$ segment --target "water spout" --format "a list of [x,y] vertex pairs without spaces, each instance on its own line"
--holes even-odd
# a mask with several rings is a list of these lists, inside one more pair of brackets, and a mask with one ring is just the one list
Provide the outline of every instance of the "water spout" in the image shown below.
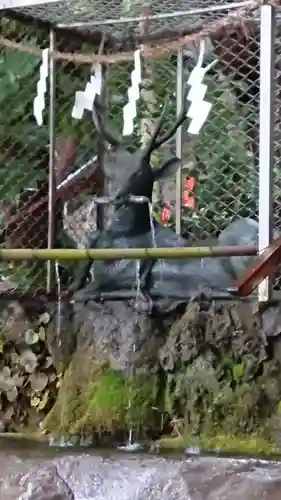
[[141,283],[140,268],[141,262],[142,261],[138,260],[136,262],[136,292],[135,305],[137,305],[137,302],[141,292]]
[[[152,205],[149,198],[143,196],[139,196],[133,195],[129,197],[129,202],[139,204],[148,203],[150,225],[152,241],[152,247],[156,247],[156,240],[155,229],[153,219]],[[136,287],[135,310],[135,323],[137,324],[138,320],[137,313],[138,308],[137,306],[138,300],[141,295],[141,278],[140,273],[141,261],[137,259],[136,264]],[[139,450],[142,446],[135,440],[133,425],[129,429],[128,441],[125,445],[119,448],[120,449],[131,452]],[[130,382],[131,386],[133,385],[135,376],[135,364],[134,355],[136,352],[136,342],[133,342],[132,347],[132,359],[130,360],[129,375]],[[128,413],[130,413],[132,406],[132,389],[130,389],[128,400]]]
[[[138,300],[141,294],[141,286],[140,267],[141,261],[137,259],[136,264],[136,286],[135,309],[135,323],[137,323],[137,318]],[[135,373],[134,360],[134,355],[136,351],[136,343],[133,338],[132,350],[131,354],[132,358],[129,362],[129,376],[130,384],[132,387],[134,380]],[[131,425],[129,429],[128,441],[126,445],[122,449],[129,451],[131,451],[133,444],[134,446],[133,435],[133,426]],[[128,397],[128,413],[130,414],[132,407],[132,391],[131,386]]]
[[[155,229],[153,217],[153,208],[152,203],[149,202],[149,209],[150,227],[152,243],[152,246],[153,248],[157,248],[156,234]],[[163,259],[159,259],[160,266],[159,267],[160,279],[162,279],[162,270],[164,262]]]
[[[133,380],[135,375],[134,363],[134,359],[132,359],[130,365],[130,374],[129,374],[131,386],[133,384]],[[128,446],[132,446],[133,442],[133,427],[131,426],[129,430],[128,442]],[[130,414],[130,412],[132,408],[132,390],[130,387],[130,392],[128,402],[128,411]],[[136,351],[136,343],[133,343],[132,350],[132,352],[133,358]]]
[[62,303],[61,286],[61,281],[59,269],[59,264],[57,260],[55,263],[55,273],[57,288],[58,299],[57,300],[57,305],[56,326],[56,330],[59,346],[60,348],[61,346],[61,335],[60,337],[61,329],[61,307]]
[[[136,291],[135,308],[137,309],[138,304],[138,300],[141,295],[141,278],[140,273],[141,261],[137,259],[136,264]],[[147,203],[149,207],[150,218],[151,220],[151,215],[150,208],[151,204],[149,199],[144,196],[132,195],[128,198],[130,203],[142,204]],[[153,219],[152,222],[150,220],[150,226],[152,223],[153,233],[152,239],[155,240],[155,232],[154,230]]]
[[153,219],[153,207],[151,202],[148,203],[149,210],[150,226],[152,242],[152,246],[153,248],[157,248],[156,236],[154,224]]

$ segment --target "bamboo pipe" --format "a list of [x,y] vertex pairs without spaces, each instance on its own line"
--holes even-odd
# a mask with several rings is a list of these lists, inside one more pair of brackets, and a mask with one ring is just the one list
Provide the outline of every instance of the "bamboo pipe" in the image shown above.
[[138,260],[163,259],[193,259],[236,256],[253,256],[257,255],[257,250],[255,246],[227,246],[205,247],[158,248],[133,248],[89,249],[0,249],[0,260],[5,261],[29,261],[33,260],[48,261],[46,260],[57,261],[68,261],[99,260],[107,261],[127,259]]

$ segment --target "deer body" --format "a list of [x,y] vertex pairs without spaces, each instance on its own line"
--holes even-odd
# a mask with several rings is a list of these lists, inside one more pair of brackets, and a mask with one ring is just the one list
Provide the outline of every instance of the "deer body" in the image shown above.
[[[246,271],[251,261],[251,257],[235,257],[231,258],[212,258],[184,260],[180,259],[172,259],[152,261],[142,261],[140,268],[140,278],[143,289],[157,304],[157,299],[163,297],[170,299],[182,301],[188,297],[196,295],[203,291],[211,291],[217,296],[225,296],[226,291],[239,276]],[[124,259],[112,262],[95,261],[93,265],[94,282],[94,290],[101,292],[111,292],[123,290],[131,290],[133,296],[136,289],[136,261]],[[110,227],[102,233],[95,246],[99,248],[147,248],[152,247],[150,230],[136,234],[123,232],[125,228],[122,224],[122,218],[113,221]],[[227,245],[239,245],[243,244],[257,245],[258,233],[258,224],[251,219],[237,219],[228,226],[219,236],[218,244]],[[155,241],[157,247],[171,248],[184,247],[186,244],[185,240],[171,230],[154,221]],[[89,289],[93,289],[90,285]]]

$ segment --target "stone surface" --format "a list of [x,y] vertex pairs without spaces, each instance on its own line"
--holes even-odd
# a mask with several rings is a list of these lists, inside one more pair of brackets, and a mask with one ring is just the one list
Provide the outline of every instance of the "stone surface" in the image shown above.
[[78,302],[73,305],[73,327],[77,337],[77,345],[94,345],[95,359],[102,362],[108,362],[111,368],[118,370],[125,370],[134,363],[136,368],[140,368],[144,371],[157,360],[158,351],[165,341],[164,330],[164,325],[161,319],[154,318],[140,311],[135,310],[134,305],[127,302],[118,301],[114,302],[97,303],[93,301],[89,301],[85,303]]
[[14,456],[7,455],[4,459],[2,451],[0,455],[0,462],[4,461],[4,465],[0,470],[0,492],[2,500],[144,500],[235,500],[239,496],[245,500],[279,500],[281,483],[281,463],[250,460],[225,459],[206,457],[199,457],[187,459],[167,458],[143,455],[132,455],[120,454],[111,456],[79,455],[71,455],[49,459],[40,458],[19,460]]
[[0,488],[0,497],[6,500],[75,500],[74,494],[66,482],[61,478],[55,465],[49,464],[40,467],[34,467],[26,472],[8,476],[8,478],[1,479]]

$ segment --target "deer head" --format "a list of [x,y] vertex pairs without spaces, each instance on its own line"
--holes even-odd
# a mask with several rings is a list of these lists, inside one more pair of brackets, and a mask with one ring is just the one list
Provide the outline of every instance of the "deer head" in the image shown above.
[[162,180],[175,174],[181,164],[181,160],[176,156],[171,158],[158,169],[153,169],[151,165],[151,156],[153,152],[172,137],[187,117],[187,96],[185,91],[182,108],[175,122],[166,133],[160,136],[163,125],[167,103],[164,104],[163,110],[152,135],[148,143],[144,149],[131,153],[122,142],[120,138],[117,138],[107,125],[105,120],[106,112],[105,108],[100,97],[97,94],[94,101],[92,113],[94,123],[102,142],[110,144],[110,160],[104,164],[105,173],[108,183],[108,192],[110,200],[114,202],[117,207],[121,206],[133,197],[144,197],[150,201],[152,197],[153,185],[155,181]]

